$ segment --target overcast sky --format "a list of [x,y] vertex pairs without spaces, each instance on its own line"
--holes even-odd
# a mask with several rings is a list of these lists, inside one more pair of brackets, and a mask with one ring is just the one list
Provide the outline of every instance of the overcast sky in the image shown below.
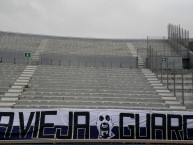
[[190,31],[190,36],[193,37],[193,0],[0,0],[0,31],[9,31],[16,32],[40,34],[64,36],[81,37],[104,38],[145,38],[148,36],[167,36],[167,25],[170,23],[178,25]]

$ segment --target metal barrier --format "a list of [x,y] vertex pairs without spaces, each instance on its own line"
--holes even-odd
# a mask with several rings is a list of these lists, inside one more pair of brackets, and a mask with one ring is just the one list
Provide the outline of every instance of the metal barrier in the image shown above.
[[[177,94],[178,92],[178,98],[181,102],[182,105],[186,105],[186,100],[187,102],[186,95],[186,89],[189,88],[189,90],[192,89],[192,94],[193,96],[193,71],[190,70],[189,73],[192,77],[191,79],[192,81],[192,86],[190,89],[190,83],[189,86],[185,88],[185,84],[186,86],[185,82],[184,84],[185,76],[184,74],[188,71],[184,71],[187,69],[183,69],[182,57],[177,55],[177,53],[170,52],[172,53],[170,54],[165,53],[168,52],[164,49],[164,45],[165,47],[167,43],[163,40],[150,39],[152,38],[150,37],[148,37],[147,42],[147,68],[148,68],[153,71],[158,79],[160,79],[160,81],[166,85],[167,89],[168,89],[173,92],[174,96],[176,96],[177,98]],[[155,45],[154,43],[163,43],[163,48],[157,49]],[[179,43],[183,43],[185,45],[188,40],[183,40],[184,41]],[[171,83],[171,79],[173,80],[172,84]],[[170,38],[172,42],[174,40]],[[171,84],[173,87],[174,88],[171,88]],[[179,94],[180,92],[181,94],[180,96]],[[182,40],[178,40],[181,41],[183,41]],[[178,83],[177,81],[178,78]],[[170,84],[170,89],[169,87]]]

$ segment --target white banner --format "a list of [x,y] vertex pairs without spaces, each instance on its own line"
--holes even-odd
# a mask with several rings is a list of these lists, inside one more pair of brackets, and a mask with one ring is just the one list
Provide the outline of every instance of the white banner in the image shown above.
[[36,139],[40,138],[63,139],[146,139],[179,140],[193,140],[193,112],[183,111],[161,111],[139,110],[106,109],[62,109],[48,109],[44,110],[36,109],[0,109],[0,140],[7,139]]

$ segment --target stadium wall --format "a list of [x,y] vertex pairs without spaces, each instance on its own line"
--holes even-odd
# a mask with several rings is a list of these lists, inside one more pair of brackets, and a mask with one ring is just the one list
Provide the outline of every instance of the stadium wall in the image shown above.
[[67,54],[69,55],[61,54],[45,53],[41,53],[43,54],[40,54],[39,64],[46,65],[56,65],[80,67],[105,67],[112,68],[110,67],[127,68],[136,68],[137,66],[137,57],[127,56],[116,56],[90,55],[83,55]]

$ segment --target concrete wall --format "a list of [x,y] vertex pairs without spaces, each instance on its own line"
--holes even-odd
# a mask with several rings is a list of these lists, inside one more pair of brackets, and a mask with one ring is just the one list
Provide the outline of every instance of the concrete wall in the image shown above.
[[115,56],[91,55],[73,55],[55,54],[47,53],[44,53],[40,54],[39,64],[48,65],[55,65],[72,66],[76,66],[83,67],[81,66],[92,67],[115,67],[128,68],[133,67],[131,68],[136,68],[137,66],[137,59],[136,57],[128,56],[130,57],[122,56]]
[[193,52],[191,51],[189,51],[190,64],[190,68],[193,69]]
[[29,58],[25,58],[24,54],[26,53],[23,51],[9,51],[5,50],[7,51],[0,50],[0,62],[3,63],[10,63],[23,64],[27,64],[29,60],[27,59]]
[[168,69],[166,68],[171,69],[181,69],[183,68],[182,59],[181,57],[174,56],[166,57],[166,60],[164,61],[161,59],[164,58],[159,56],[156,58],[157,57],[152,57],[147,59],[147,65],[149,69],[151,67],[153,69]]

